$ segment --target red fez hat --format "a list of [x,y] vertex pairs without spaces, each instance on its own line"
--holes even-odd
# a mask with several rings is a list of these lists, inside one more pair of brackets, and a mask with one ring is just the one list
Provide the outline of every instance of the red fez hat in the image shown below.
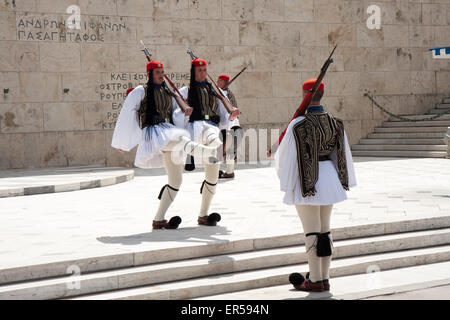
[[147,63],[147,71],[159,68],[164,68],[163,64],[162,63],[162,62],[154,60],[153,60]]
[[204,60],[199,58],[195,58],[197,59],[192,60],[191,65],[195,66],[193,67],[207,66],[207,62]]
[[[308,80],[303,83],[303,90],[311,90],[313,87],[317,79],[316,79],[313,78]],[[324,91],[324,82],[322,81],[318,88],[318,91]]]
[[230,80],[230,77],[228,75],[224,74],[220,75],[219,75],[218,79],[220,79],[228,81]]
[[129,88],[126,92],[126,96],[128,96],[129,93],[135,89],[133,88]]

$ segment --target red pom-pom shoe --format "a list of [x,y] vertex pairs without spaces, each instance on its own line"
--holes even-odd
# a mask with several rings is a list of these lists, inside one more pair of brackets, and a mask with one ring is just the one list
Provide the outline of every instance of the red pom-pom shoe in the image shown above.
[[309,278],[309,271],[306,275],[306,279],[299,273],[295,273],[291,274],[289,278],[289,282],[298,290],[305,291],[316,292],[329,291],[330,286],[329,285],[329,281],[327,280],[312,282]]
[[198,224],[201,225],[212,226],[216,226],[217,224],[221,219],[221,218],[220,214],[216,213],[212,213],[212,214],[203,217],[199,217],[198,220]]
[[310,281],[312,280],[307,279],[300,285],[294,285],[294,287],[298,290],[302,291],[317,292],[321,292],[325,291],[324,288],[322,281],[314,282]]
[[167,220],[157,221],[154,220],[152,225],[153,229],[177,229],[180,223],[181,223],[181,219],[179,216],[175,216],[170,219],[169,222]]

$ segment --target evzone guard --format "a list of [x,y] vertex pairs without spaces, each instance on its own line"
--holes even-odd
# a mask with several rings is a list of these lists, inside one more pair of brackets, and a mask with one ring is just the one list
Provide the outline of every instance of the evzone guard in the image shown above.
[[[275,165],[280,181],[280,187],[284,194],[283,203],[295,206],[302,223],[305,239],[305,244],[309,270],[305,277],[298,273],[291,274],[289,279],[296,289],[303,291],[321,292],[330,290],[329,279],[329,273],[332,251],[332,239],[330,231],[330,221],[333,204],[343,201],[347,198],[346,192],[350,187],[357,186],[351,153],[342,120],[334,117],[326,112],[320,102],[324,92],[324,83],[321,82],[304,116],[297,117],[291,121],[275,154]],[[311,79],[303,83],[303,97],[310,93],[317,79]]]
[[[207,70],[207,61],[195,57],[192,52],[188,51],[193,59],[191,62],[190,79],[190,84],[180,89],[179,91],[183,97],[193,109],[192,113],[185,117],[185,127],[189,133],[192,140],[198,143],[216,149],[214,150],[222,149],[222,142],[220,138],[220,125],[226,125],[229,121],[233,121],[239,114],[239,109],[232,107],[230,103],[208,75]],[[221,220],[220,214],[216,213],[208,214],[209,207],[216,191],[220,165],[219,161],[211,162],[206,162],[201,158],[190,156],[187,161],[185,168],[188,172],[195,169],[194,159],[197,164],[203,163],[205,170],[205,178],[201,186],[200,191],[202,195],[202,201],[198,221],[199,224],[210,225],[214,225]]]
[[275,166],[280,182],[280,190],[285,193],[283,203],[295,206],[302,224],[305,237],[305,245],[309,271],[305,277],[299,273],[290,274],[289,280],[297,290],[318,292],[330,290],[329,277],[329,271],[332,253],[332,237],[330,231],[330,219],[333,205],[346,199],[346,190],[356,185],[356,181],[352,157],[342,120],[335,118],[326,112],[320,103],[325,91],[323,79],[329,66],[333,61],[332,57],[337,45],[322,67],[318,79],[310,79],[303,83],[303,101],[295,113],[288,126],[282,133],[275,145],[267,152],[270,157],[275,150]]
[[164,74],[164,67],[162,62],[153,60],[147,63],[147,69],[148,81],[146,85],[141,85],[129,91],[118,118],[114,132],[111,146],[122,151],[129,151],[138,145],[134,164],[137,167],[146,169],[164,167],[168,176],[168,184],[162,187],[158,197],[160,204],[153,221],[153,229],[176,229],[181,222],[181,218],[176,216],[167,221],[165,215],[169,207],[174,200],[181,185],[182,181],[183,160],[187,154],[192,154],[209,159],[215,159],[217,151],[215,146],[206,146],[191,140],[191,135],[184,127],[185,117],[192,115],[193,109],[181,101],[172,88],[168,86],[165,80],[171,81]]
[[[221,170],[219,172],[219,179],[229,179],[235,177],[234,171],[234,167],[237,156],[237,150],[243,138],[244,133],[239,123],[239,119],[237,116],[233,121],[229,120],[221,123],[220,127],[223,141],[223,156],[226,167],[225,172]],[[217,85],[224,92],[231,103],[236,108],[238,108],[235,96],[229,88],[230,83],[230,76],[223,74],[218,77]],[[246,69],[244,68],[233,80]]]

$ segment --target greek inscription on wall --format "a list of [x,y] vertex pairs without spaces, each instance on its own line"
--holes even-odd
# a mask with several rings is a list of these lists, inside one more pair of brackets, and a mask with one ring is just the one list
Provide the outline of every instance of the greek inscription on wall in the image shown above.
[[[99,99],[102,101],[111,101],[111,109],[107,111],[104,117],[104,121],[102,123],[102,129],[109,130],[114,129],[124,101],[126,97],[126,91],[130,88],[134,88],[140,85],[144,85],[148,80],[146,73],[112,73],[109,78],[109,82],[100,84],[99,89]],[[166,73],[170,80],[179,88],[189,85],[190,73],[171,72],[173,73]]]
[[100,17],[94,16],[82,16],[80,24],[80,29],[70,29],[66,22],[66,18],[62,16],[58,17],[53,17],[42,15],[24,15],[16,17],[17,24],[18,40],[29,41],[44,41],[85,43],[90,42],[105,42],[105,38],[109,35],[116,33],[120,34],[126,32],[127,28],[126,17],[110,17],[104,16]]

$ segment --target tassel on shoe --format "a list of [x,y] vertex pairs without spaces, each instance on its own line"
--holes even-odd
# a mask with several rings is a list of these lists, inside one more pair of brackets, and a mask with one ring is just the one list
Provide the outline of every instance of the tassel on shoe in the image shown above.
[[216,213],[212,213],[212,214],[203,217],[199,217],[198,220],[198,224],[201,225],[212,226],[216,226],[217,224],[221,219],[221,218],[220,214]]
[[180,224],[181,224],[182,220],[179,216],[173,216],[167,223],[167,220],[157,221],[153,221],[153,226],[152,224],[153,229],[177,229]]

